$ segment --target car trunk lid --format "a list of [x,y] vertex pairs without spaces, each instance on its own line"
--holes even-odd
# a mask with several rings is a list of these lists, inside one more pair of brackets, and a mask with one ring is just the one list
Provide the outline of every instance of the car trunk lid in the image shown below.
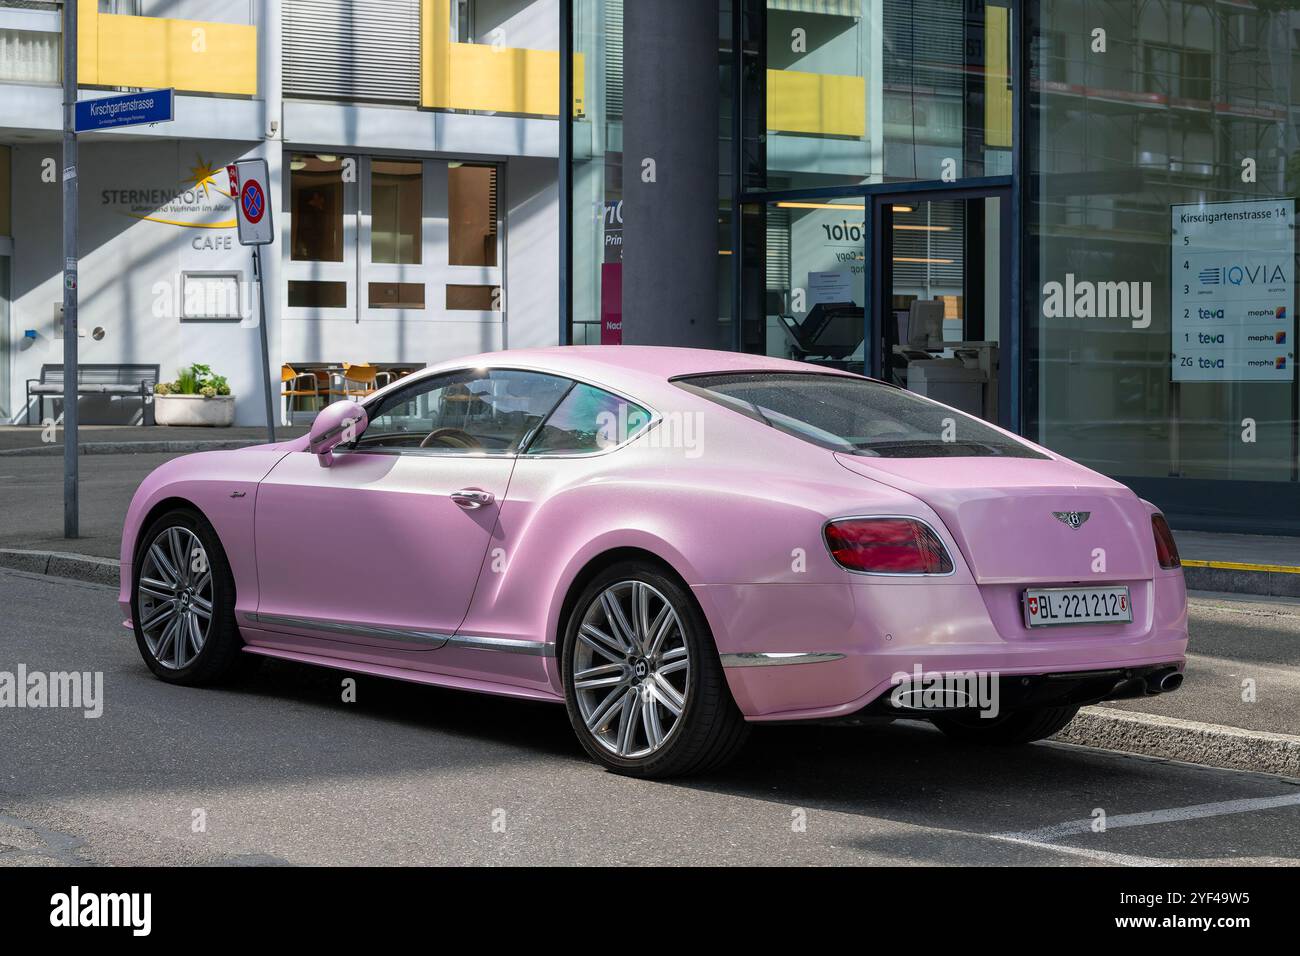
[[958,545],[975,579],[981,584],[1101,582],[1151,579],[1154,566],[1154,544],[1148,510],[1127,487],[1062,459],[989,458],[874,458],[838,453],[834,456],[846,469],[905,492],[925,502],[938,514]]

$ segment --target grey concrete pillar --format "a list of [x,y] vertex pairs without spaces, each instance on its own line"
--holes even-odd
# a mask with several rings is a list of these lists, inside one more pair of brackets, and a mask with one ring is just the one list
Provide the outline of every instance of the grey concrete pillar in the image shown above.
[[[718,178],[719,96],[718,7],[712,0],[624,0],[624,231],[622,305],[624,343],[716,347],[718,342]],[[645,182],[645,160],[653,160],[655,182]]]

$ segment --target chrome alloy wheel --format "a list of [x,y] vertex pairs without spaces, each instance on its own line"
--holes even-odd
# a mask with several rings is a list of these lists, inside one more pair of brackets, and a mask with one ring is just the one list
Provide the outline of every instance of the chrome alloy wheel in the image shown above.
[[588,606],[578,630],[576,644],[570,656],[575,697],[582,720],[594,738],[610,753],[623,758],[641,758],[656,752],[669,740],[681,719],[690,688],[690,655],[679,616],[664,594],[640,580],[626,580],[607,586]]
[[206,551],[197,536],[186,527],[172,526],[159,533],[143,554],[137,589],[139,625],[149,652],[162,667],[179,671],[193,662],[203,648],[212,624],[213,610],[213,576]]

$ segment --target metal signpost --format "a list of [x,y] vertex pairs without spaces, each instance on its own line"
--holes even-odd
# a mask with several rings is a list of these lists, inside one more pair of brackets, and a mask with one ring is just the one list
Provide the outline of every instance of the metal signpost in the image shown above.
[[64,123],[62,156],[64,280],[63,285],[64,395],[64,536],[71,539],[79,536],[78,466],[77,283],[77,237],[78,233],[77,146],[75,117],[77,94],[77,3],[64,4],[63,61]]
[[274,242],[273,214],[271,209],[268,162],[264,159],[238,160],[226,168],[230,179],[230,192],[235,201],[239,242],[246,246],[252,246],[254,275],[258,290],[259,322],[268,440],[275,443],[273,391],[265,308],[260,247]]
[[63,336],[64,518],[64,538],[79,538],[78,299],[78,133],[170,121],[174,115],[174,91],[169,89],[119,95],[77,102],[77,3],[64,3],[63,58],[63,91],[64,113],[62,178],[64,271],[63,286]]

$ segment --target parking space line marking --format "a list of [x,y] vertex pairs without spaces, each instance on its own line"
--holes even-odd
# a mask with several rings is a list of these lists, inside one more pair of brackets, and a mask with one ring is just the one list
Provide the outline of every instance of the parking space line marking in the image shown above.
[[[1199,819],[1217,816],[1251,812],[1282,807],[1300,805],[1300,792],[1275,797],[1249,798],[1145,812],[1107,816],[1105,830]],[[1048,843],[1069,836],[1091,833],[1095,822],[1089,817],[1031,831],[1012,833],[992,834],[998,839],[1030,843]]]
[[1007,834],[992,834],[989,838],[1002,842],[1028,846],[1053,852],[1087,858],[1102,864],[1116,866],[1159,867],[1168,867],[1181,865],[1173,861],[1062,844],[1058,844],[1029,838],[1023,835]]

